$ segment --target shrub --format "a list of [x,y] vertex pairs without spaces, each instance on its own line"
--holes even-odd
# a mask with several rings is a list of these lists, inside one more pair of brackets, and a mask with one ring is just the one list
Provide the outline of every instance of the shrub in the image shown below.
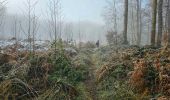
[[75,68],[71,62],[71,59],[63,53],[62,52],[58,54],[57,53],[56,58],[55,57],[52,61],[52,72],[48,74],[50,75],[49,78],[50,80],[55,82],[56,80],[60,80],[70,83],[74,83],[72,84],[79,82],[83,80],[83,78],[81,70]]

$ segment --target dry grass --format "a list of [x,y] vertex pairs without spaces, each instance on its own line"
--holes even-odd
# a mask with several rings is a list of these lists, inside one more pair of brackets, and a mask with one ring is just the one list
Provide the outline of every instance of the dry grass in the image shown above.
[[25,99],[23,98],[28,99],[32,99],[37,97],[38,96],[37,92],[28,85],[28,84],[17,78],[12,79],[6,80],[1,83],[0,84],[0,93],[2,97],[1,99],[6,100],[10,100],[8,99],[13,98],[13,100],[18,99]]

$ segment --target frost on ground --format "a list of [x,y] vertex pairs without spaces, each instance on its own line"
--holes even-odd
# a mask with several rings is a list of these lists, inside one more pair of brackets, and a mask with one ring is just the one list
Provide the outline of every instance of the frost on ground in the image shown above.
[[[0,40],[0,49],[3,50],[0,52],[4,52],[3,51],[4,50],[8,49],[7,50],[15,48],[17,48],[18,51],[20,51],[33,50],[33,46],[30,46],[30,42],[25,40],[20,40],[16,42],[16,40]],[[34,45],[34,49],[37,51],[47,51],[50,45],[50,42],[46,40],[35,40]]]

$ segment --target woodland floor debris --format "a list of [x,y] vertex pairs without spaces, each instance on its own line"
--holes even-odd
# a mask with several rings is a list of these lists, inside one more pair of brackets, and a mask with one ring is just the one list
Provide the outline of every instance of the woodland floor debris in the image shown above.
[[97,49],[89,48],[85,48],[79,49],[73,48],[57,52],[57,57],[52,51],[44,52],[40,52],[36,51],[34,56],[30,55],[29,52],[21,51],[16,54],[15,52],[5,53],[0,53],[0,95],[1,93],[0,99],[8,98],[8,99],[12,98],[24,100],[34,99],[43,100],[50,100],[58,98],[65,100],[69,99],[74,100],[82,100],[83,97],[85,100],[89,98],[89,97],[93,100],[109,100],[112,98],[116,98],[116,100],[120,100],[120,98],[130,98],[127,100],[134,100],[155,98],[158,100],[163,100],[170,97],[170,48],[141,47],[133,46],[124,46],[120,47],[112,48],[106,46]]
[[[169,98],[170,97],[169,93],[170,89],[169,85],[170,83],[169,79],[170,75],[169,66],[170,49],[158,48],[152,47],[148,46],[150,47],[141,47],[143,48],[136,47],[132,47],[121,49],[118,50],[120,51],[114,51],[110,53],[110,57],[105,59],[109,59],[108,63],[99,68],[96,73],[97,79],[98,83],[99,81],[99,86],[102,87],[100,84],[110,84],[106,82],[109,81],[113,81],[113,80],[117,81],[120,79],[123,83],[124,84],[127,82],[129,86],[133,92],[133,93],[141,95],[141,96],[137,98],[143,98],[149,96],[153,97],[152,96],[161,95],[165,97],[165,98]],[[102,89],[98,91],[110,91],[108,90],[104,90]],[[122,75],[125,74],[125,76],[121,77],[119,76]],[[114,98],[114,95],[112,94],[111,98]],[[111,86],[115,87],[114,85]],[[123,67],[120,66],[124,65],[123,66]]]

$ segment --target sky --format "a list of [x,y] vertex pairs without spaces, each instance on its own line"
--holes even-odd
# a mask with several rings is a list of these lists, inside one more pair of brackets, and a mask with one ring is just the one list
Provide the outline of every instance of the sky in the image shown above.
[[[76,22],[81,21],[87,21],[94,22],[100,24],[104,24],[103,19],[101,15],[102,12],[104,7],[106,4],[105,0],[61,0],[62,10],[64,18],[64,20]],[[18,14],[22,14],[24,12],[25,8],[24,2],[27,0],[8,0],[7,7],[7,9],[9,13]],[[47,7],[48,0],[38,0],[38,4],[36,6],[36,11],[38,15],[42,17],[46,12],[48,8]]]

